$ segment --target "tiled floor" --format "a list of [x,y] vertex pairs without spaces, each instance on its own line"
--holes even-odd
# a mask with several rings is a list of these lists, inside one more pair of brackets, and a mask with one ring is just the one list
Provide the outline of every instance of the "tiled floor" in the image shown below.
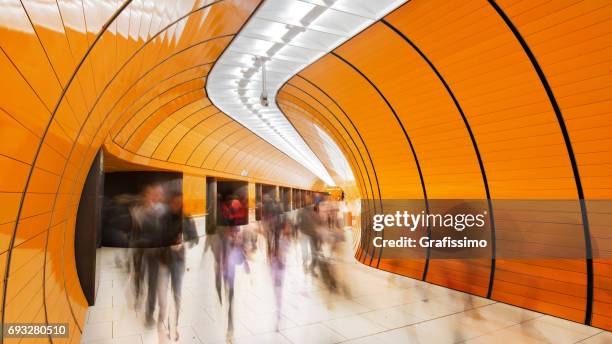
[[[350,291],[350,296],[330,293],[319,280],[303,273],[297,247],[292,247],[286,272],[280,330],[275,332],[276,312],[269,271],[263,254],[256,255],[251,265],[251,273],[247,274],[241,269],[236,279],[235,322],[232,343],[309,343],[453,343],[457,342],[474,343],[612,343],[612,333],[485,299],[377,270],[355,263],[348,248],[343,259],[336,261],[336,267]],[[155,343],[159,341],[156,329],[145,328],[141,318],[126,306],[126,294],[127,274],[114,266],[114,257],[118,249],[103,248],[101,283],[96,305],[89,310],[82,342],[92,344],[113,343],[122,344]],[[184,279],[182,311],[179,323],[180,335],[179,343],[226,343],[227,307],[219,304],[214,287],[213,260],[210,252],[203,255],[203,242],[188,252],[188,270]]]

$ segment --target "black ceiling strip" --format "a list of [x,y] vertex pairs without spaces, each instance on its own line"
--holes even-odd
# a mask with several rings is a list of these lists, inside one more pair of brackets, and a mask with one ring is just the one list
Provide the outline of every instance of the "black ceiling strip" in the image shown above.
[[[31,179],[35,165],[41,150],[41,148],[61,103],[66,94],[67,89],[69,88],[75,78],[77,73],[91,52],[93,48],[110,25],[118,16],[132,1],[128,0],[120,6],[103,25],[92,43],[85,52],[62,91],[48,121],[44,131],[32,162],[20,201],[16,216],[15,224],[12,233],[8,248],[5,266],[4,282],[3,287],[2,308],[1,323],[5,324],[6,304],[6,297],[10,272],[10,266],[12,255],[12,248],[15,243],[17,230],[21,213],[23,209],[23,204]],[[65,293],[68,301],[70,311],[77,325],[78,329],[82,332],[75,315],[70,302],[69,302],[67,293]],[[3,335],[0,339],[0,343],[4,342]],[[43,282],[43,291],[46,285]],[[47,242],[48,244],[48,233],[47,235]],[[46,253],[46,243],[45,248],[45,255]]]
[[200,166],[202,168],[204,164],[209,157],[212,152],[217,148],[219,144],[225,140],[229,139],[232,135],[240,131],[245,129],[241,127],[239,127],[233,131],[226,136],[225,138],[218,140],[216,144],[210,149],[204,158]]
[[[151,154],[151,156],[155,155],[156,151],[160,147],[162,142],[167,138],[169,134],[175,130],[178,126],[182,124],[187,120],[191,118],[197,114],[201,111],[206,109],[212,106],[212,103],[207,105],[199,108],[191,113],[181,120],[176,122],[174,126],[168,130],[158,142],[155,147]],[[171,118],[175,113],[174,111],[172,114],[165,118],[162,122],[167,120]]]
[[188,134],[198,127],[207,120],[212,117],[219,114],[223,114],[222,112],[218,111],[216,112],[211,114],[207,116],[191,127],[186,131],[176,143],[173,147],[169,154],[167,156],[165,160],[165,161],[169,161],[170,158],[174,152],[176,148]]
[[386,20],[382,18],[381,22],[385,25],[412,47],[427,64],[436,75],[438,79],[443,85],[454,104],[462,119],[468,133],[475,153],[477,158],[484,186],[489,210],[489,214],[491,237],[491,264],[488,288],[487,295],[490,299],[493,288],[495,271],[496,253],[496,237],[494,216],[489,185],[483,161],[474,135],[468,120],[458,100],[452,91],[450,87],[442,75],[431,61],[416,44],[409,39],[406,35]]
[[594,277],[592,247],[588,216],[583,188],[579,174],[579,170],[569,134],[560,107],[557,102],[553,91],[541,67],[532,51],[518,29],[497,3],[493,0],[489,0],[490,5],[495,9],[498,14],[503,20],[523,49],[530,61],[539,78],[541,83],[545,90],[552,107],[555,113],[565,144],[568,156],[570,160],[579,201],[582,217],[585,246],[587,277],[587,291],[585,317],[584,324],[591,325],[592,319],[594,291]]
[[[360,132],[357,127],[352,120],[345,111],[336,100],[332,97],[324,90],[313,82],[308,79],[300,74],[295,75],[314,87],[322,93],[337,106],[343,114],[345,118],[349,121],[353,129],[357,134],[365,150],[373,172],[376,185],[378,193],[378,197],[380,206],[380,213],[384,213],[383,209],[381,192],[380,185],[377,174],[376,169],[374,164],[368,147]],[[342,122],[334,113],[330,111],[332,115],[344,129],[348,134],[348,131]],[[368,235],[372,232],[368,230]],[[365,264],[365,256],[363,261]],[[368,171],[367,167],[365,171]],[[370,220],[368,218],[368,223]],[[376,206],[375,211],[376,213]]]
[[[363,187],[365,191],[366,199],[369,199],[367,185],[369,184],[372,197],[371,201],[374,203],[374,213],[376,213],[376,204],[374,200],[374,191],[369,173],[367,170],[367,166],[363,157],[353,138],[343,125],[341,124],[349,138],[350,138],[360,157],[368,178],[368,184],[366,184],[361,167],[353,151],[344,137],[336,126],[324,115],[308,103],[297,96],[290,93],[286,88],[288,86],[296,88],[317,102],[329,112],[331,113],[330,109],[309,93],[295,85],[288,82],[281,88],[288,95],[292,96],[300,100],[306,104],[328,122],[330,127],[336,131],[338,136],[342,139],[345,145],[350,152],[356,165],[363,184]],[[361,260],[362,254],[364,252],[362,246],[365,242],[361,239],[359,243],[361,249],[359,250],[357,260]],[[365,203],[367,205],[366,209],[368,219],[372,217],[372,213],[370,207],[370,203],[369,201]],[[333,113],[332,116],[336,117]]]
[[[349,66],[366,80],[379,95],[383,100],[391,111],[400,127],[409,146],[416,165],[419,176],[423,194],[426,211],[429,215],[429,204],[423,175],[416,151],[401,120],[393,107],[388,100],[376,85],[359,69],[351,63],[335,52],[329,53],[334,56]],[[425,265],[423,276],[424,280],[427,274],[429,257],[429,247],[427,250],[427,259]],[[380,260],[382,253],[382,247],[380,248],[378,257],[377,268],[379,267]],[[428,234],[429,236],[432,228],[428,227]],[[381,235],[384,239],[384,230],[382,230]]]

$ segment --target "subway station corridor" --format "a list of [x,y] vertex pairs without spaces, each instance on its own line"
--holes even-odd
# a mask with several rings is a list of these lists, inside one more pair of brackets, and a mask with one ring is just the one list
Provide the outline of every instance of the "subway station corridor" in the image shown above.
[[612,0],[0,0],[0,343],[313,343],[611,343],[612,323]]

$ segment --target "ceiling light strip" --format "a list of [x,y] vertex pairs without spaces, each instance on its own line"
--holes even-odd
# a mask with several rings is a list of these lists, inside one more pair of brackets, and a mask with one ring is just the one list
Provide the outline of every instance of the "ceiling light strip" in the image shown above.
[[331,186],[336,185],[325,167],[276,105],[276,95],[283,84],[300,71],[337,47],[402,4],[405,0],[265,0],[218,60],[209,74],[206,89],[208,96],[216,107],[301,164]]

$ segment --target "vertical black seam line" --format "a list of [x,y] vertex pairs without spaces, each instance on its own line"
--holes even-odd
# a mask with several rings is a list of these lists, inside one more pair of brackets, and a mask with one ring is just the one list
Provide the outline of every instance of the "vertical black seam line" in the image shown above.
[[[367,166],[363,157],[353,138],[343,125],[341,124],[346,133],[352,141],[354,146],[357,150],[357,152],[361,159],[363,166],[366,171],[368,179],[368,184],[366,184],[361,167],[353,151],[343,135],[337,127],[333,125],[329,118],[315,108],[299,97],[290,93],[285,87],[289,86],[293,87],[307,95],[322,106],[329,112],[331,113],[330,109],[328,108],[317,99],[304,90],[288,82],[283,86],[278,94],[284,93],[298,99],[315,111],[328,122],[330,127],[334,129],[342,140],[353,157],[363,184],[363,188],[365,192],[366,199],[368,199],[368,190],[367,185],[369,184],[372,197],[374,199],[374,192],[369,173],[367,170]],[[370,202],[366,202],[368,218],[371,218]],[[357,259],[360,260],[361,252],[360,252]],[[376,212],[375,203],[374,201],[374,212]],[[362,242],[360,240],[359,245],[361,246]]]
[[[200,77],[194,77],[196,78],[189,79],[176,84],[173,84],[161,92],[155,94],[148,100],[138,108],[132,112],[131,116],[124,123],[114,136],[114,140],[119,136],[129,122],[142,110],[153,101],[158,99],[164,94],[175,88],[189,83],[200,79]],[[134,104],[143,97],[147,93],[157,86],[161,85],[165,80],[153,84],[155,85],[149,89],[139,97],[135,97],[133,102],[128,106],[124,110],[119,117],[123,117]],[[154,112],[155,111],[160,108],[158,107]],[[162,105],[166,105],[167,103]]]
[[[382,197],[379,180],[377,174],[369,149],[366,144],[360,132],[352,120],[345,111],[334,98],[330,96],[327,92],[313,82],[308,79],[300,74],[295,75],[300,78],[317,89],[333,102],[343,114],[357,134],[361,142],[364,147],[373,172],[376,183],[378,194],[380,209],[383,214]],[[348,133],[348,131],[344,125],[334,113],[330,111],[332,115]],[[376,212],[375,200],[373,198],[374,207]],[[371,231],[367,230],[369,236]],[[361,262],[365,264],[365,256],[363,262]]]
[[218,164],[223,158],[226,153],[232,148],[242,140],[247,138],[251,136],[250,133],[244,131],[242,132],[247,135],[239,136],[238,137],[238,138],[235,142],[226,144],[226,148],[223,151],[219,156],[219,158],[212,167],[216,169]]
[[[64,89],[62,84],[55,68],[52,63],[48,53],[31,18],[29,13],[24,5],[23,0],[19,0],[22,8],[25,13],[39,43],[43,51],[49,65],[58,83],[60,89]],[[73,108],[68,98],[65,99],[70,109],[70,113],[76,124],[78,124],[78,120],[75,113]],[[45,318],[47,313],[46,306],[45,308]]]
[[[233,119],[229,118],[229,121],[227,121],[215,128],[210,132],[205,135],[198,144],[194,148],[188,157],[185,161],[185,164],[188,164],[189,160],[193,157],[193,155],[197,150],[204,142],[209,137],[218,130],[231,123],[235,122]],[[197,126],[195,126],[190,129],[193,129]],[[169,160],[170,156],[169,155],[168,161],[171,161]],[[196,165],[192,165],[196,167],[198,166]]]
[[[195,87],[188,90],[160,105],[147,114],[145,116],[131,132],[127,138],[122,146],[123,147],[127,146],[135,133],[136,133],[143,124],[147,122],[149,118],[156,114],[163,108],[169,105],[173,105],[172,102],[178,101],[182,98],[192,94],[203,89],[197,85]],[[135,118],[138,113],[134,113],[129,120],[125,122],[125,126],[133,120],[138,121]],[[202,99],[204,98],[198,98],[186,104],[190,104]],[[153,98],[149,101],[157,100],[159,98]],[[178,110],[182,108],[187,105],[182,105]],[[121,131],[116,135],[118,136]]]
[[[9,62],[22,79],[28,86],[32,92],[40,102],[43,108],[47,110],[50,116],[52,111],[47,107],[47,105],[42,99],[33,87],[29,82],[15,63],[0,45],[0,50],[5,56]],[[63,134],[67,140],[70,140],[70,136],[64,128],[60,122],[56,121],[56,123]],[[57,153],[64,158],[67,156],[62,152],[48,144],[46,145],[53,149]],[[43,138],[37,134],[35,136],[38,138]],[[16,121],[22,125],[24,125],[20,121]]]
[[[321,118],[325,119],[337,134],[344,144],[346,148],[350,153],[356,166],[358,172],[363,184],[363,189],[365,190],[366,200],[368,196],[368,190],[367,185],[363,176],[363,172],[354,152],[346,139],[342,134],[339,129],[335,127],[329,119],[322,113],[307,102],[301,98],[289,92],[285,87],[290,86],[295,88],[312,98],[314,100],[318,102],[318,100],[300,88],[289,83],[286,83],[278,94],[281,95],[281,91],[288,96],[295,98],[300,101],[320,115]],[[359,154],[364,167],[365,169],[366,165],[364,159],[360,152],[358,150],[358,154]],[[368,179],[371,191],[373,195],[373,188],[368,174]],[[356,148],[357,148],[354,141],[351,136],[347,133]],[[319,102],[328,112],[330,110]],[[369,206],[368,202],[368,215],[370,215]],[[289,104],[284,106],[290,106]],[[287,118],[289,120],[288,115]]]
[[[357,171],[361,179],[363,184],[363,188],[366,194],[366,199],[368,195],[367,185],[363,176],[359,162],[350,146],[346,140],[346,139],[337,128],[332,125],[328,118],[315,108],[299,97],[289,92],[285,89],[279,92],[278,95],[281,95],[282,91],[286,95],[297,99],[313,110],[317,113],[323,118],[328,121],[329,125],[333,128],[341,140],[346,148],[350,153],[352,160],[356,166]],[[288,85],[298,89],[305,93],[304,91],[288,83],[284,85]],[[277,98],[277,105],[279,109],[283,112],[278,101],[278,96]],[[295,126],[288,116],[286,116],[288,121],[295,127]],[[284,107],[290,107],[291,105],[288,104]],[[368,215],[369,213],[369,205],[368,207]],[[292,105],[295,106],[299,106],[296,104]],[[371,188],[371,182],[370,185]]]
[[[276,96],[275,97],[275,102],[276,106],[279,110],[279,111],[291,125],[293,128],[298,134],[302,139],[302,140],[315,157],[321,164],[325,170],[328,174],[329,176],[329,171],[328,171],[326,166],[321,162],[314,152],[312,148],[308,142],[306,141],[301,132],[299,132],[295,126],[293,124],[281,110],[278,104],[278,100]],[[330,177],[331,179],[331,174]],[[333,182],[333,177],[332,180]]]
[[[66,92],[72,83],[81,67],[99,40],[110,25],[131,2],[133,0],[126,0],[111,16],[101,28],[94,41],[88,48],[76,67],[68,81],[65,88],[63,88],[61,93],[48,121],[43,132],[40,143],[37,148],[33,161],[32,166],[29,170],[28,175],[20,201],[16,216],[15,223],[8,247],[5,268],[3,291],[1,323],[5,323],[5,316],[6,296],[10,272],[10,266],[12,255],[12,247],[14,246],[20,217],[23,209],[23,205],[35,166],[43,144],[56,114],[62,101],[66,94]],[[80,332],[81,330],[76,319],[72,305],[68,302],[70,311]],[[4,338],[0,338],[0,343],[4,342]],[[67,291],[65,293],[67,300],[68,298]]]
[[221,113],[223,112],[217,111],[213,113],[208,115],[204,118],[189,128],[181,137],[176,143],[173,147],[172,149],[165,159],[165,161],[169,161],[170,158],[174,152],[176,148],[188,134],[207,120],[212,117],[219,114],[223,114]]
[[[147,115],[141,122],[134,130],[125,142],[122,148],[127,147],[130,141],[137,131],[139,131],[142,126],[152,117],[159,114],[162,108],[168,106],[169,109],[173,107],[169,105],[177,105],[173,102],[179,102],[186,101],[186,103],[180,105],[176,108],[172,110],[171,114],[166,116],[162,118],[162,121],[169,116],[183,109],[204,99],[205,98],[197,98],[190,100],[185,99],[189,99],[190,95],[196,92],[201,90],[201,88],[196,88],[183,93],[157,108]],[[144,142],[144,141],[137,146],[136,150],[140,148]],[[146,135],[145,140],[151,133],[151,131]]]
[[[75,58],[74,52],[70,43],[70,39],[69,41],[68,36],[66,33],[66,27],[62,12],[59,6],[59,3],[55,0],[55,2],[62,25],[62,27],[67,45],[70,52],[70,55],[73,61],[72,62],[74,63],[76,59]],[[81,91],[81,94],[85,94],[82,84],[82,83],[79,78],[77,81],[78,86]],[[83,98],[83,104],[87,107],[89,107],[89,104],[87,104],[86,99]],[[116,27],[116,23],[115,21],[115,25]]]
[[[388,100],[380,90],[364,73],[351,63],[333,51],[330,54],[336,57],[342,61],[363,77],[376,91],[386,104],[391,111],[403,132],[405,138],[411,150],[416,165],[420,180],[427,214],[429,214],[429,204],[424,179],[418,157],[411,140],[401,120]],[[428,258],[424,269],[423,280],[425,280],[427,272],[429,257]],[[378,262],[376,266],[378,269],[382,252],[382,246],[379,252]],[[428,225],[428,236],[432,230]],[[384,238],[384,229],[381,233],[382,238]],[[429,247],[428,249],[428,257],[429,255]]]
[[584,324],[591,325],[592,320],[593,303],[594,293],[594,278],[592,248],[589,223],[583,188],[579,174],[579,170],[569,134],[560,107],[557,102],[552,89],[547,80],[546,76],[532,51],[518,29],[497,3],[493,0],[489,0],[490,5],[493,7],[506,24],[522,47],[537,74],[553,108],[563,137],[567,152],[571,165],[580,205],[583,224],[583,231],[585,243],[585,250],[587,274],[587,292]]
[[[356,166],[358,172],[362,180],[363,186],[364,191],[365,189],[366,198],[369,196],[368,193],[367,185],[364,178],[362,173],[361,166],[353,151],[350,147],[351,147],[346,139],[338,129],[332,123],[325,115],[315,108],[309,103],[298,96],[293,94],[286,89],[282,89],[278,93],[280,96],[282,91],[286,95],[294,98],[300,101],[315,112],[319,114],[319,116],[327,121],[332,129],[336,132],[338,136],[344,144],[344,146],[350,153]],[[302,89],[287,82],[283,87],[290,86],[295,88],[312,98],[313,100],[318,101],[317,99],[313,97]],[[295,127],[295,126],[288,116],[285,115],[290,123]],[[358,151],[361,158],[363,165],[366,166],[362,156]],[[277,97],[277,106],[281,109],[280,105]],[[354,145],[355,144],[354,140],[349,136]],[[370,181],[370,188],[373,192],[372,186]],[[285,107],[289,107],[292,105],[286,104]],[[321,104],[328,111],[327,107]],[[294,107],[299,106],[294,103]],[[288,99],[287,102],[291,102]]]
[[[89,31],[87,27],[87,19],[85,13],[85,4],[82,0],[81,12],[85,29],[85,40],[86,38],[88,44],[90,44],[89,41],[89,35],[87,34]],[[88,65],[91,73],[92,85],[93,85],[94,93],[98,93],[98,88],[96,84],[95,75],[93,67],[91,61],[89,61]],[[131,12],[131,7],[130,9],[130,14]],[[129,30],[128,32],[128,37],[129,35]]]
[[236,157],[240,152],[244,152],[243,149],[258,139],[260,139],[258,137],[254,135],[250,135],[250,137],[245,139],[244,138],[243,144],[244,142],[244,146],[239,148],[235,147],[237,151],[233,154],[231,158],[228,158],[228,160],[225,164],[221,170],[226,170],[229,165]]
[[[300,88],[291,84],[292,83],[287,82],[283,87],[277,94],[277,100],[279,95],[285,94],[286,96],[290,96],[297,99],[313,110],[318,113],[320,117],[325,119],[337,134],[340,138],[346,148],[350,153],[352,157],[353,161],[356,166],[357,171],[362,182],[362,187],[365,192],[366,199],[368,199],[368,190],[367,185],[363,176],[363,172],[355,155],[351,147],[346,140],[346,139],[341,133],[338,128],[335,127],[329,119],[318,110],[301,98],[289,92],[286,88],[286,86],[290,86],[295,88],[306,94],[317,102],[318,100]],[[367,210],[368,218],[371,217],[370,206],[369,202],[367,202]],[[363,160],[363,157],[358,150],[358,153],[361,157],[364,168],[368,168]],[[373,189],[368,175],[369,184],[373,194]],[[290,107],[292,105],[287,104],[286,107]],[[328,112],[330,110],[323,105]],[[294,103],[294,107],[299,106]],[[351,136],[354,145],[355,144],[354,139],[353,141]],[[361,247],[361,240],[359,244]],[[290,102],[288,99],[286,102]],[[361,188],[359,192],[362,192]],[[280,103],[279,108],[280,110]]]
[[[130,90],[134,89],[134,86],[142,80],[146,76],[157,67],[160,65],[158,64],[152,68],[148,70],[142,75],[129,85],[128,90],[121,95],[113,104],[113,106],[109,109],[105,115],[105,119],[109,113],[113,112],[116,107],[121,100],[128,94]],[[199,64],[182,70],[171,75],[157,82],[150,87],[148,89],[141,93],[141,97],[142,97],[147,94],[162,83],[167,81],[178,75],[191,70],[210,64],[210,62],[207,63]],[[128,105],[123,108],[125,108],[121,114],[118,118],[122,117],[138,100],[140,97],[135,97],[133,101]],[[173,54],[168,57],[164,59],[161,63],[163,63],[174,57],[177,54]],[[117,120],[114,120],[111,130],[114,126]]]
[[[168,136],[172,132],[180,125],[184,123],[184,122],[198,114],[202,111],[212,106],[212,104],[210,104],[199,108],[191,113],[181,120],[176,122],[174,126],[168,130],[158,142],[155,147],[151,154],[151,156],[155,155],[156,151],[160,147],[162,143]],[[176,113],[174,112],[164,119],[160,125],[165,121],[171,118]]]
[[232,135],[241,130],[243,130],[243,128],[241,127],[239,127],[237,128],[228,134],[222,139],[218,140],[215,144],[208,152],[204,158],[204,159],[200,165],[200,168],[203,168],[204,164],[209,157],[212,152],[217,148],[219,144],[225,140],[229,139]]
[[481,173],[489,210],[491,237],[491,264],[488,288],[487,294],[487,298],[491,298],[494,283],[496,254],[496,238],[493,208],[488,181],[483,161],[479,150],[478,145],[468,120],[458,100],[452,91],[450,87],[442,75],[428,57],[400,30],[384,19],[381,22],[403,39],[407,43],[412,47],[429,66],[443,85],[454,103],[462,119],[470,138],[479,166]]

